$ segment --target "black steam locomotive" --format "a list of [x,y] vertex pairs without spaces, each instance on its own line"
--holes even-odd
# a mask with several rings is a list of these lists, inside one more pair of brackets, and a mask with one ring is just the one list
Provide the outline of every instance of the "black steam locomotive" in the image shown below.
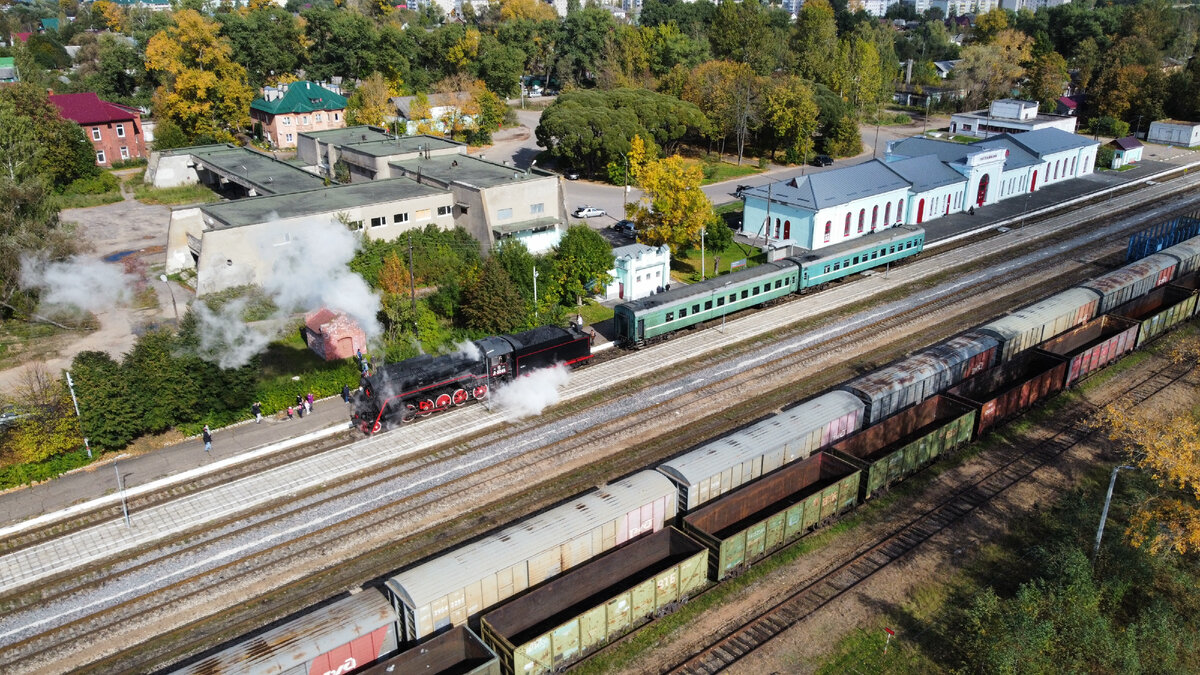
[[576,326],[566,327],[544,326],[517,334],[483,338],[454,353],[438,356],[422,355],[380,368],[377,372],[361,379],[361,391],[356,395],[353,422],[367,434],[377,433],[393,423],[410,421],[417,417],[486,397],[492,387],[538,369],[556,366],[582,364],[592,357],[589,336]]

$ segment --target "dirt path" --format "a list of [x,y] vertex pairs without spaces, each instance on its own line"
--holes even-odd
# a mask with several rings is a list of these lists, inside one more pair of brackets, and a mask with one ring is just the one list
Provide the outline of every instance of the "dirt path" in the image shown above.
[[[1074,488],[1108,449],[1102,436],[1092,435],[976,511],[955,523],[820,609],[730,668],[727,673],[812,673],[836,647],[839,641],[853,630],[879,627],[881,619],[903,613],[916,595],[972,562],[984,547],[1004,533],[1009,523]],[[640,665],[625,670],[640,675],[663,672],[665,664],[677,663],[701,650],[713,637],[739,625],[831,569],[891,531],[912,515],[933,507],[961,485],[978,480],[997,467],[999,451],[988,451],[942,473],[919,495],[896,500],[867,523],[834,539],[827,545],[770,574],[741,593],[738,600],[689,624],[640,660]],[[1185,409],[1196,401],[1197,389],[1194,373],[1140,405],[1158,410]],[[1088,393],[1088,402],[1107,399],[1131,380],[1166,364],[1157,355]],[[1048,425],[1028,430],[1022,438],[1039,440],[1053,433]]]

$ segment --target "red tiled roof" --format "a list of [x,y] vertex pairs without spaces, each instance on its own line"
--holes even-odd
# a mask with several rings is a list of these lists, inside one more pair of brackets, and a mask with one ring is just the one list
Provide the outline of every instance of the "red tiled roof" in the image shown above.
[[108,102],[100,100],[94,92],[87,93],[51,95],[47,98],[59,109],[62,116],[81,125],[130,120],[141,114],[136,110]]
[[306,326],[311,333],[321,333],[322,326],[339,315],[327,308],[322,308],[317,311],[310,313],[305,317]]
[[17,32],[12,34],[23,43],[27,42],[28,40],[33,34],[32,32]]
[[1078,104],[1076,101],[1071,98],[1066,96],[1063,96],[1058,99],[1058,102],[1068,108],[1072,109],[1076,109]]

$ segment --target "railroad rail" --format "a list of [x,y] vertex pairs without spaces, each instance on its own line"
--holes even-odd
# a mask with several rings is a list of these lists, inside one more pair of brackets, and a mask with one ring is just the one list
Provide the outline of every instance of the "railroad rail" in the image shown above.
[[[668,670],[683,675],[709,675],[726,669],[848,591],[1015,485],[1095,433],[1084,415],[1080,415],[1051,437],[1016,455],[981,479],[959,490],[938,504],[883,537],[867,549],[735,629],[699,653]],[[1183,364],[1168,364],[1111,398],[1109,402],[1120,400],[1136,406],[1185,376],[1191,369]]]

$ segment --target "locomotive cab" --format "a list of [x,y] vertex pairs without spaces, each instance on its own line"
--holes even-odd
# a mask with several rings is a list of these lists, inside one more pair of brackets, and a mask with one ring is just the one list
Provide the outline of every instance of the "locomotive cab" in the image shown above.
[[486,364],[488,377],[500,381],[507,380],[515,375],[515,362],[512,345],[502,337],[488,337],[475,342],[482,352]]

